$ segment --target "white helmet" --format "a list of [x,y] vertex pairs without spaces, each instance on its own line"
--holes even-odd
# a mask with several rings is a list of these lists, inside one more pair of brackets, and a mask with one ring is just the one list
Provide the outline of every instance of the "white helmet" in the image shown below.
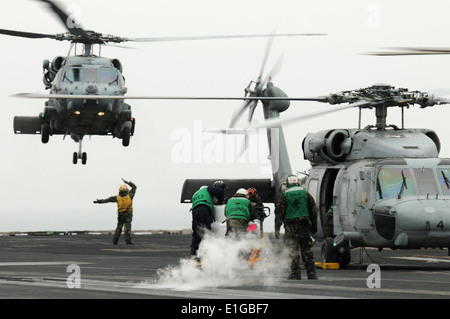
[[236,193],[236,194],[247,195],[248,193],[246,189],[242,188],[241,188],[237,190]]

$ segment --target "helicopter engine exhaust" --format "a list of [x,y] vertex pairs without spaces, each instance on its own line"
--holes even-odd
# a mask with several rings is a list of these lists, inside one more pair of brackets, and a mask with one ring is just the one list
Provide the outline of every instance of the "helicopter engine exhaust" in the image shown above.
[[412,156],[416,158],[422,158],[437,157],[440,150],[440,142],[437,134],[433,131],[428,129],[388,130],[384,131],[382,136],[375,134],[376,131],[355,129],[338,129],[334,130],[326,130],[315,133],[308,134],[303,141],[302,147],[304,154],[304,159],[309,160],[313,166],[323,162],[335,165],[343,161],[360,160],[370,158],[404,158],[408,156]]
[[65,58],[61,56],[58,56],[53,59],[51,66],[52,71],[56,72],[55,73],[63,66],[64,66],[65,62]]
[[112,59],[111,61],[114,67],[122,73],[123,73],[123,69],[122,64],[118,59]]
[[314,134],[308,134],[303,141],[304,158],[313,162],[320,158],[330,163],[335,164],[344,161],[346,157],[351,151],[353,143],[347,130],[339,129],[335,130],[330,130],[324,131]]
[[59,57],[55,57],[51,63],[46,58],[43,62],[43,67],[44,71],[43,82],[46,87],[46,88],[50,88],[51,84],[55,77],[58,71],[65,63],[65,58],[61,56],[57,56]]

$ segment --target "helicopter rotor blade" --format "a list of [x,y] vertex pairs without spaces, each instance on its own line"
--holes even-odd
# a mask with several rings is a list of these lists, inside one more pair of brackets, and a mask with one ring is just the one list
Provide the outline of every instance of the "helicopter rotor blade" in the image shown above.
[[386,48],[390,50],[395,50],[392,52],[375,52],[367,53],[367,55],[384,56],[398,56],[421,55],[443,55],[450,54],[450,48],[434,48],[406,47],[395,47],[393,48]]
[[284,54],[281,55],[281,56],[273,66],[269,73],[267,73],[267,74],[261,82],[263,87],[277,75],[281,69],[281,67],[283,63],[284,58]]
[[58,17],[64,25],[67,30],[72,34],[78,36],[80,36],[84,38],[88,38],[88,35],[85,30],[83,30],[77,21],[74,21],[72,17],[68,16],[59,6],[57,6],[55,2],[48,0],[39,0],[42,2],[47,3],[50,7],[50,8]]
[[229,127],[234,127],[237,122],[242,115],[246,110],[248,106],[251,102],[251,100],[246,100],[233,114],[231,119]]
[[333,113],[340,112],[340,111],[356,107],[353,105],[349,105],[331,110],[322,111],[305,115],[299,115],[282,118],[271,119],[258,123],[252,123],[249,127],[245,128],[248,130],[260,128],[269,128],[278,127],[282,124],[307,120]]
[[[89,99],[98,100],[107,99],[118,100],[122,99],[143,100],[239,100],[245,100],[256,101],[260,99],[260,97],[224,97],[192,96],[149,96],[117,95],[89,95],[57,94],[51,94],[29,93],[17,93],[10,96],[19,98],[42,99]],[[271,99],[269,98],[261,98],[264,99]]]
[[259,75],[258,77],[258,81],[260,81],[261,80],[264,73],[264,70],[270,53],[274,39],[274,37],[275,29],[272,33],[272,34],[267,40],[266,46],[262,62]]
[[450,99],[441,97],[437,97],[436,99],[435,97],[436,105],[450,104]]
[[161,37],[139,38],[124,38],[124,41],[139,42],[159,42],[180,41],[205,40],[222,39],[250,38],[269,37],[275,36],[278,37],[282,37],[305,36],[324,36],[328,34],[322,33],[290,33],[288,34],[260,34],[238,35],[228,35],[206,36],[196,36],[174,37]]
[[4,29],[0,29],[0,34],[1,34],[18,37],[31,38],[37,39],[44,38],[56,39],[56,35],[37,33],[29,32],[10,30]]
[[[257,98],[263,95],[263,89],[271,77],[275,75],[281,68],[283,56],[279,59],[272,69],[268,75],[263,78],[267,62],[272,46],[274,38],[276,35],[274,30],[271,35],[266,35],[269,36],[267,41],[258,77],[255,83],[255,86],[253,90],[250,89],[252,82],[248,85],[246,89],[246,93],[247,97],[255,97]],[[230,127],[234,127],[236,123],[242,115],[247,108],[249,109],[249,114],[247,118],[247,122],[251,123],[254,113],[256,107],[258,103],[259,98],[257,101],[249,100],[240,107],[237,112],[234,113],[231,120]]]
[[[96,100],[105,99],[114,99],[112,100],[121,99],[146,100],[212,100],[251,101],[284,101],[288,100],[293,101],[309,101],[326,102],[323,98],[319,97],[306,98],[302,97],[262,97],[252,96],[230,97],[195,96],[144,96],[122,95],[83,95],[61,94],[52,94],[30,93],[17,93],[10,96],[18,98],[41,99],[92,99]],[[244,105],[242,107],[245,111]],[[248,107],[247,103],[244,104]]]

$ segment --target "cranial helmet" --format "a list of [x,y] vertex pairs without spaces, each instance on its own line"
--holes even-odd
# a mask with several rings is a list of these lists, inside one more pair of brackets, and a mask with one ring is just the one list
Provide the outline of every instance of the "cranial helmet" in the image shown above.
[[236,193],[237,194],[243,195],[247,195],[247,190],[243,188],[241,188],[237,190]]
[[288,187],[293,186],[299,185],[299,181],[297,176],[295,175],[289,175],[286,180],[286,184]]
[[247,191],[248,195],[251,196],[255,195],[257,192],[258,191],[254,188],[248,188]]
[[220,180],[216,181],[213,183],[214,188],[215,187],[220,187],[224,189],[226,188],[226,186],[224,182]]

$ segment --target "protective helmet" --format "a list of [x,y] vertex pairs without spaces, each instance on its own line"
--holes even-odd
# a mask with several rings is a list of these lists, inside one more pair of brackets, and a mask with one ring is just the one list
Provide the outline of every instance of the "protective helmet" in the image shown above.
[[243,195],[247,195],[247,190],[243,188],[241,188],[237,190],[236,193],[237,194]]
[[120,184],[119,191],[120,192],[128,192],[128,186],[126,184],[122,184],[121,186]]
[[289,175],[286,180],[286,184],[288,187],[293,186],[299,185],[299,181],[297,176],[295,175]]
[[220,187],[224,189],[226,188],[226,186],[224,182],[220,180],[216,181],[213,183],[214,188],[215,187]]
[[248,188],[247,190],[248,196],[252,196],[256,194],[257,192],[258,191],[254,188]]

